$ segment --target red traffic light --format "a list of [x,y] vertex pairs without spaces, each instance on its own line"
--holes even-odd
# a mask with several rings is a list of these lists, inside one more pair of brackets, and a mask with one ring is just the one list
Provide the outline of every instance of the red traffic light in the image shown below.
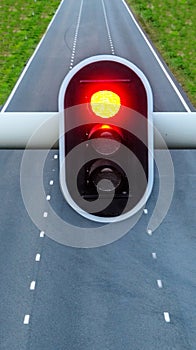
[[136,213],[143,207],[151,192],[153,181],[153,143],[152,110],[152,93],[147,79],[138,68],[126,60],[115,56],[104,55],[89,58],[80,63],[70,71],[62,84],[59,95],[59,110],[61,112],[60,129],[61,134],[60,141],[60,163],[61,167],[60,182],[63,194],[70,205],[78,212],[87,218],[95,221],[110,222],[122,220]]

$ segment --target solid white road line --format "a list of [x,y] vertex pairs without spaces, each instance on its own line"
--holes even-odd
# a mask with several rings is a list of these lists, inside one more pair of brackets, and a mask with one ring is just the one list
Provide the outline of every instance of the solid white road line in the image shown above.
[[183,105],[187,112],[191,112],[191,110],[184,99],[182,95],[175,84],[165,67],[162,62],[158,55],[154,49],[152,45],[141,28],[139,24],[136,20],[133,14],[128,6],[125,1],[126,0],[122,0],[123,3],[131,17],[136,26],[140,32],[145,41],[159,64],[165,75],[172,86],[174,90],[178,96]]
[[33,54],[26,65],[22,72],[13,89],[5,104],[2,109],[1,112],[5,112],[5,111],[7,108],[20,84],[22,80],[30,66],[40,47],[43,41],[44,40],[47,33],[54,21],[63,4],[64,0],[62,0],[53,17],[47,28],[45,33],[37,46]]

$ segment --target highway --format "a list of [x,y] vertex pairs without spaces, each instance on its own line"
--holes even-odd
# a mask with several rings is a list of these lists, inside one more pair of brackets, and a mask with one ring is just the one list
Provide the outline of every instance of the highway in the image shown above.
[[114,54],[126,58],[135,64],[141,69],[148,79],[152,87],[154,99],[154,111],[164,111],[173,112],[194,110],[181,88],[164,63],[157,53],[153,53],[149,42],[147,43],[144,37],[122,1],[120,0],[81,0],[74,2],[71,0],[65,0],[62,4],[55,18],[29,66],[26,67],[20,80],[15,92],[3,107],[2,111],[26,112],[31,111],[56,112],[58,109],[57,105],[59,89],[63,79],[70,69],[82,60],[93,55],[106,54]]
[[[0,293],[1,297],[0,314],[0,350],[176,350],[194,350],[196,346],[196,270],[195,266],[196,250],[195,232],[196,222],[196,161],[196,151],[190,150],[171,151],[175,172],[175,191],[171,207],[165,219],[158,229],[151,234],[146,229],[155,205],[159,189],[159,175],[156,170],[153,192],[147,204],[145,212],[135,227],[119,240],[103,247],[91,249],[78,249],[61,245],[47,237],[47,223],[48,219],[45,204],[40,212],[44,224],[42,229],[37,228],[29,217],[23,202],[20,185],[20,175],[23,150],[0,150],[0,157],[0,241]],[[154,111],[186,111],[194,109],[176,81],[161,59],[161,65],[139,30],[122,0],[87,0],[77,1],[67,0],[62,2],[60,7],[40,46],[27,66],[4,107],[3,111],[57,111],[57,96],[62,81],[67,72],[81,60],[92,55],[103,54],[113,54],[127,58],[140,67],[149,79],[154,95]],[[46,196],[52,207],[59,216],[79,227],[94,227],[94,223],[88,223],[66,204],[59,187],[59,175],[58,152],[54,150],[49,152],[44,171],[44,184]],[[30,181],[35,167],[39,171],[38,165],[34,163],[28,170],[26,175]],[[29,157],[39,151],[29,151]]]
[[[0,190],[1,195],[0,214],[1,223],[0,234],[1,239],[0,252],[1,280],[0,286],[1,304],[0,316],[1,330],[1,349],[26,349],[37,350],[48,349],[115,350],[120,349],[153,350],[157,349],[194,350],[196,339],[195,262],[195,195],[196,191],[195,170],[195,151],[172,151],[175,168],[178,174],[173,202],[169,212],[161,226],[151,235],[147,234],[146,229],[157,196],[158,186],[158,174],[156,178],[153,193],[147,205],[148,214],[144,214],[139,222],[126,236],[108,246],[92,249],[80,249],[63,246],[50,239],[32,223],[25,209],[20,192],[20,167],[23,151],[0,151],[0,173],[1,177]],[[54,159],[55,151],[51,151],[48,157],[44,177],[46,195],[51,195],[51,205],[61,217],[68,217],[74,225],[85,226],[85,220],[72,211],[63,198],[59,188],[58,173],[58,159]],[[25,315],[29,315],[28,324],[23,324]],[[168,315],[171,322],[166,322]],[[44,206],[40,216],[45,212]]]

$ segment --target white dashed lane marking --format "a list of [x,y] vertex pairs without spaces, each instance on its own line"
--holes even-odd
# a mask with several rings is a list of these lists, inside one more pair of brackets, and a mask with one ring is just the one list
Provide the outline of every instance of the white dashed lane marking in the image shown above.
[[[169,323],[170,321],[170,314],[168,312],[164,312],[164,316],[165,322]],[[155,282],[157,282],[157,285],[159,289],[162,289],[163,287],[163,283],[161,279],[159,279]],[[152,252],[152,257],[155,261],[157,259],[157,255],[156,252]]]
[[111,37],[111,33],[110,30],[107,16],[106,11],[104,0],[102,0],[102,3],[104,15],[106,25],[108,37],[109,41],[112,54],[113,55],[115,55],[114,47],[113,42]]
[[152,258],[155,259],[157,259],[157,255],[156,252],[153,252],[152,254]]
[[157,284],[160,289],[163,288],[163,284],[161,280],[157,280]]
[[30,285],[30,290],[35,290],[36,285],[36,281],[32,281]]
[[80,8],[77,22],[75,34],[73,45],[71,58],[70,67],[70,71],[73,67],[75,55],[76,46],[78,37],[79,29],[81,18],[82,9],[83,5],[83,0],[81,0]]
[[147,233],[149,236],[152,236],[152,231],[153,230],[149,229],[148,228]]
[[[30,314],[25,314],[23,321],[23,323],[24,325],[28,325],[30,321]],[[30,291],[35,291],[36,285],[36,280],[32,280],[30,283],[29,288]],[[35,256],[35,262],[40,262],[41,258],[41,254],[39,253],[38,252]],[[45,233],[42,229],[39,233],[39,237],[42,238],[46,237],[45,236]],[[43,212],[43,217],[46,218],[48,217],[48,212],[44,211],[46,212]],[[49,201],[51,199],[51,195],[47,195],[46,198]],[[54,159],[58,159],[58,155],[56,153],[53,157]],[[54,181],[52,180],[50,180],[49,184],[52,185],[54,184]]]
[[41,257],[41,256],[38,252],[35,257],[35,261],[38,262],[40,261]]
[[23,324],[27,325],[28,324],[29,324],[30,319],[30,315],[26,314],[24,317]]
[[[170,323],[170,316],[169,312],[164,312],[164,318],[166,323]],[[159,289],[162,289],[163,287],[163,283],[161,279],[159,279],[155,282],[157,282],[157,285]],[[157,259],[157,255],[156,252],[152,252],[152,257],[153,259]]]
[[170,320],[170,316],[169,312],[164,312],[164,318],[167,323],[168,323],[172,320]]
[[40,231],[40,238],[43,238],[45,235],[44,231]]

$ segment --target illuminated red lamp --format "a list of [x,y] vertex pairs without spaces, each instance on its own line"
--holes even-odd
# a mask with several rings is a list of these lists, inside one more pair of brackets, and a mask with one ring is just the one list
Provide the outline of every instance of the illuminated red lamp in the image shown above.
[[102,118],[110,118],[114,116],[119,112],[121,105],[121,101],[119,95],[111,91],[107,90],[96,91],[91,97],[91,101],[90,102],[92,110],[96,115],[101,117]]

